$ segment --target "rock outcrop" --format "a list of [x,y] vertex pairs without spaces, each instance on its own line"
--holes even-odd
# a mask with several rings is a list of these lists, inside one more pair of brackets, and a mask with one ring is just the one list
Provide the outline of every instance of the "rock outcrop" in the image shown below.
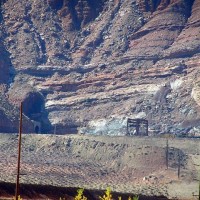
[[[16,0],[1,1],[0,26],[0,83],[6,87],[4,94],[8,95],[11,105],[19,102],[19,95],[24,103],[27,117],[32,121],[41,123],[41,132],[76,133],[80,130],[90,130],[90,125],[100,121],[107,120],[122,121],[128,117],[132,118],[140,116],[149,120],[149,128],[155,133],[187,133],[194,136],[200,126],[200,109],[198,99],[198,78],[200,62],[200,0],[174,0],[100,0],[95,1],[87,0],[63,0],[58,2],[53,0],[44,1]],[[102,134],[106,134],[110,131],[106,131]],[[4,128],[0,128],[2,133]]]

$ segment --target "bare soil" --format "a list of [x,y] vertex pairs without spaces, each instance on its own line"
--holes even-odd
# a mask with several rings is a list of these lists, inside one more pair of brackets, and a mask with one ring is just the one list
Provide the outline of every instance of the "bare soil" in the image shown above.
[[[119,137],[99,136],[77,135],[67,135],[63,136],[53,135],[43,135],[29,134],[23,135],[22,146],[21,171],[20,182],[26,185],[55,186],[61,188],[84,188],[90,190],[104,190],[109,186],[114,192],[137,194],[147,196],[164,196],[170,199],[176,198],[181,199],[189,199],[193,198],[193,194],[198,194],[198,173],[200,170],[200,139],[168,139],[169,145],[169,165],[167,170],[166,161],[166,138],[136,137]],[[17,134],[0,134],[0,181],[6,183],[15,183],[16,174],[17,150],[18,139]],[[178,179],[178,159],[180,155],[180,176]]]

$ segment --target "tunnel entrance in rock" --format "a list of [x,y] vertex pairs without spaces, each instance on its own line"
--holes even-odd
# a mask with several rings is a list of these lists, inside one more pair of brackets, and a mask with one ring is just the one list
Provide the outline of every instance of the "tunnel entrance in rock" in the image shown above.
[[34,126],[33,127],[33,131],[36,133],[46,133],[50,131],[52,127],[51,128],[51,124],[48,118],[48,114],[46,110],[45,109],[45,101],[44,97],[41,93],[36,91],[31,91],[33,92],[29,92],[24,98],[23,105],[23,112],[32,122]]
[[35,121],[33,121],[34,127],[34,131],[36,134],[41,133],[41,122]]
[[40,119],[44,105],[44,99],[42,95],[40,93],[36,92],[32,92],[28,94],[23,103],[23,110],[24,114],[30,118],[30,119],[38,121],[39,119],[40,121]]

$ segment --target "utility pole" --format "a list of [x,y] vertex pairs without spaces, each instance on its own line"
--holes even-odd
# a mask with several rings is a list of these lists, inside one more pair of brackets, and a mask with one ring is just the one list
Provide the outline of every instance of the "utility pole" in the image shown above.
[[168,170],[169,162],[169,148],[168,139],[167,137],[166,144],[166,166]]
[[20,168],[21,151],[21,140],[22,136],[21,138],[22,132],[22,101],[20,104],[20,119],[19,128],[19,132],[18,147],[18,157],[17,168],[17,172],[16,187],[15,196],[15,200],[18,200],[18,196],[20,195],[20,190],[19,192],[20,187],[19,187],[20,185],[19,184]]

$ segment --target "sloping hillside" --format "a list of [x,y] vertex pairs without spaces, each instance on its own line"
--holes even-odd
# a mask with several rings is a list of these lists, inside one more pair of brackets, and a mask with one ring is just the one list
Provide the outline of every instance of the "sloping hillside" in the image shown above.
[[[93,136],[67,135],[63,136],[27,134],[22,137],[21,171],[20,182],[29,185],[51,186],[75,188],[79,187],[92,190],[105,190],[109,185],[114,192],[138,194],[145,196],[164,196],[170,199],[193,199],[193,194],[198,195],[200,162],[200,141],[192,139],[172,139],[168,140],[168,169],[166,162],[167,141],[162,138],[138,137],[127,137]],[[15,183],[16,177],[17,149],[17,135],[13,134],[0,134],[0,182]],[[180,174],[178,178],[178,166],[180,166]],[[0,183],[0,192],[2,187]],[[29,188],[35,189],[30,186]]]
[[[140,117],[148,119],[151,131],[158,133],[186,133],[193,135],[199,133],[199,122],[200,116],[199,101],[200,31],[200,0],[100,0],[62,0],[58,1],[52,0],[2,0],[0,11],[0,81],[4,100],[16,105],[22,100],[24,104],[24,113],[32,122],[32,131],[36,127],[33,121],[39,122],[42,132],[73,133],[86,132],[106,134],[110,131],[104,131],[109,121],[114,121],[114,127],[119,121],[128,118]],[[3,104],[0,108],[2,121],[7,117]],[[0,125],[0,132],[10,132]]]

